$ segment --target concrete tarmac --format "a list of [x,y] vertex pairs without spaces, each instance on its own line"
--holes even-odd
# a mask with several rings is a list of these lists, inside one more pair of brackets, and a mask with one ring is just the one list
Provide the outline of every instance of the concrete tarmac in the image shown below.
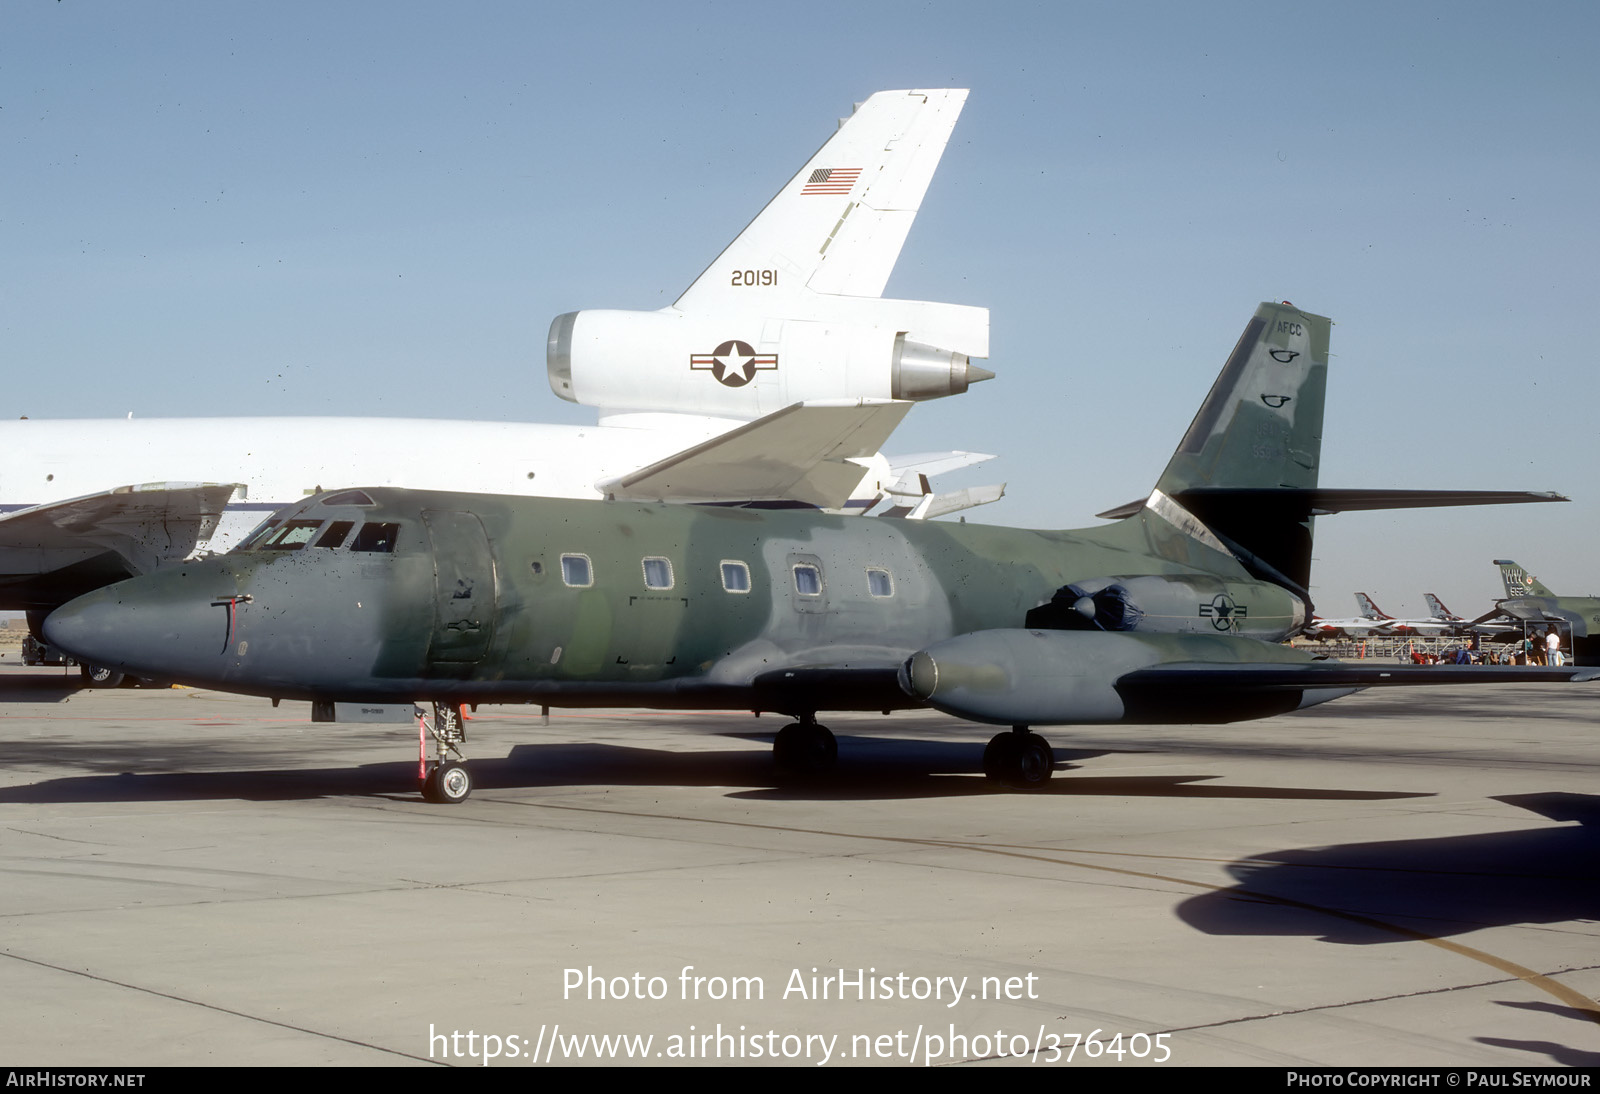
[[1600,685],[1448,687],[1363,693],[1306,712],[1232,726],[1053,729],[1057,776],[1039,793],[997,791],[980,776],[981,745],[994,730],[933,715],[828,715],[842,758],[833,778],[794,785],[775,778],[769,740],[783,719],[724,713],[560,711],[485,706],[468,725],[476,791],[462,806],[426,805],[416,791],[414,726],[310,723],[307,706],[184,690],[72,691],[51,671],[0,667],[0,1056],[13,1065],[438,1065],[515,1067],[577,1062],[863,1064],[1002,1062],[1049,1067],[1227,1065],[1594,1065],[1600,1062]]

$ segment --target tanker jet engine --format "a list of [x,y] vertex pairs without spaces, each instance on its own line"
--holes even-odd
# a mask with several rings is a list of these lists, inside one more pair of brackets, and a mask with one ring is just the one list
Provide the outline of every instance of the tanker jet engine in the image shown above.
[[1314,513],[1452,503],[1561,500],[1556,495],[1325,490],[1317,487],[1330,321],[1284,304],[1260,306],[1156,485],[1138,511],[1112,525],[1061,533],[922,521],[861,520],[814,512],[547,499],[370,488],[325,493],[284,510],[232,553],[98,589],[56,611],[44,624],[49,639],[85,658],[144,675],[256,695],[317,701],[431,702],[436,757],[422,784],[430,801],[461,801],[472,784],[460,759],[460,705],[492,702],[776,711],[796,718],[775,737],[775,757],[784,768],[815,772],[833,763],[837,745],[817,712],[929,706],[963,719],[1008,726],[984,750],[984,772],[1012,786],[1037,786],[1052,775],[1053,751],[1029,726],[1108,723],[1205,724],[1276,715],[1373,685],[1564,680],[1600,675],[1568,669],[1345,665],[1279,643],[1306,624]]

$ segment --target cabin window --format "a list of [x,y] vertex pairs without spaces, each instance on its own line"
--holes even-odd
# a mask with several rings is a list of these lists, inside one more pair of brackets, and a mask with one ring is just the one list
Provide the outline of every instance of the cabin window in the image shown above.
[[792,567],[796,591],[803,596],[820,596],[822,592],[822,580],[820,570],[817,566],[808,564],[797,564]]
[[593,585],[593,579],[590,561],[586,555],[578,554],[562,554],[561,559],[562,576],[565,584],[572,587],[589,587]]
[[313,542],[312,546],[322,548],[335,549],[341,546],[354,526],[355,521],[332,521],[323,533]]
[[350,547],[352,551],[383,553],[390,553],[394,551],[400,525],[392,522],[369,522],[362,525]]
[[260,542],[260,549],[284,551],[299,550],[308,544],[322,524],[322,520],[292,520],[283,523],[270,535]]
[[866,570],[870,595],[877,598],[885,598],[892,597],[894,593],[893,581],[892,576],[888,570],[880,568],[870,568]]
[[750,592],[751,586],[750,572],[747,564],[741,561],[725,560],[720,563],[722,585],[726,592],[743,594]]
[[661,557],[647,557],[642,562],[645,586],[649,589],[656,590],[667,590],[672,588],[674,584],[672,568],[669,560]]

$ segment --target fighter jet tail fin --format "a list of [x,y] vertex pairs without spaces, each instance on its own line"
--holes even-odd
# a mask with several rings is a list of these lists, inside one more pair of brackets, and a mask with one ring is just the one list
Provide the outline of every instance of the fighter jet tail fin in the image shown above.
[[1452,613],[1437,595],[1431,592],[1425,594],[1425,600],[1429,607],[1431,618],[1452,622],[1459,622],[1463,618]]
[[1507,597],[1512,598],[1527,596],[1556,596],[1554,592],[1545,586],[1514,561],[1507,559],[1493,562],[1499,568]]
[[1393,618],[1379,608],[1368,594],[1358,591],[1355,595],[1361,617],[1370,619],[1385,620]]

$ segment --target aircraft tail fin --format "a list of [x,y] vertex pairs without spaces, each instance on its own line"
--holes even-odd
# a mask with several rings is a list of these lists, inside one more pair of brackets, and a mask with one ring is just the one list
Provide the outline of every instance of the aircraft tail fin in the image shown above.
[[1186,531],[1196,523],[1259,574],[1304,593],[1309,581],[1314,496],[1318,480],[1331,320],[1301,310],[1288,303],[1262,303],[1247,326],[1144,506]]
[[881,295],[969,93],[964,89],[878,91],[859,105],[830,138],[673,305],[683,311],[714,311],[746,305],[753,295],[769,300],[806,292],[874,298]]
[[1514,561],[1507,559],[1493,561],[1499,567],[1507,598],[1527,596],[1556,596],[1554,592],[1545,586]]
[[1262,303],[1249,323],[1157,484],[1157,489],[1170,496],[1205,488],[1316,488],[1318,477],[1331,320],[1304,312],[1289,304]]
[[1452,613],[1437,595],[1430,592],[1425,594],[1425,600],[1429,607],[1431,618],[1454,622],[1463,618]]
[[1355,596],[1360,614],[1364,618],[1379,620],[1386,620],[1394,618],[1380,609],[1368,594],[1358,591]]
[[1262,303],[1252,318],[1148,499],[1099,514],[1112,519],[1150,511],[1192,539],[1232,555],[1260,579],[1278,583],[1308,602],[1313,525],[1315,516],[1346,511],[1569,500],[1559,494],[1503,491],[1327,489],[1318,486],[1331,320],[1285,304]]

